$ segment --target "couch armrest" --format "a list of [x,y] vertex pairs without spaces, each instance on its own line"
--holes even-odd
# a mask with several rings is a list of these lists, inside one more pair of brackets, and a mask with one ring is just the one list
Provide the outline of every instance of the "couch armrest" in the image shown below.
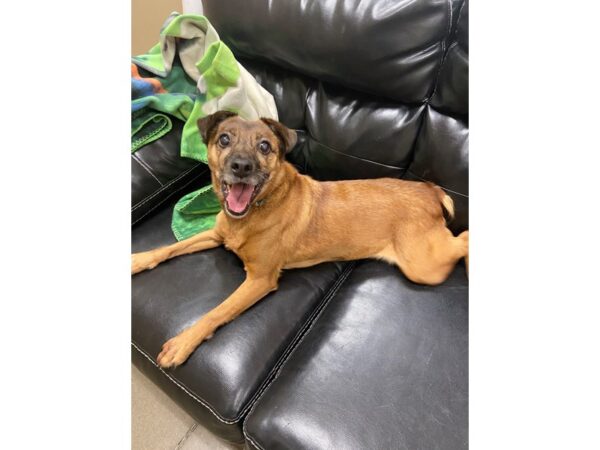
[[187,192],[193,190],[191,186],[199,178],[208,181],[210,177],[208,166],[201,162],[180,156],[180,145],[183,122],[172,117],[172,130],[159,139],[148,144],[131,154],[132,185],[131,190],[131,202],[132,225],[134,225],[162,206],[170,199],[176,195],[183,195]]

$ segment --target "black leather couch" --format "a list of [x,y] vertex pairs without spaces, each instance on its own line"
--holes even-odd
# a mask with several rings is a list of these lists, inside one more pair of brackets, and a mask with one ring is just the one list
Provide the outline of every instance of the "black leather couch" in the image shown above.
[[[223,439],[259,449],[462,449],[467,447],[468,415],[468,283],[462,263],[440,287],[424,287],[408,281],[398,269],[379,261],[331,263],[284,273],[278,289],[201,345],[183,366],[164,372],[154,362],[162,344],[227,297],[244,279],[243,267],[235,255],[220,248],[177,258],[132,278],[132,359],[137,366],[195,418]],[[309,2],[274,2],[266,0],[204,0],[205,14],[240,61],[275,98],[281,121],[299,132],[299,143],[288,158],[302,171],[318,179],[390,177],[434,181],[453,197],[458,215],[450,227],[457,233],[468,226],[468,1],[415,0],[325,0]],[[209,180],[206,168],[178,157],[179,128],[134,154],[132,251],[142,251],[175,241],[170,229],[173,201]]]

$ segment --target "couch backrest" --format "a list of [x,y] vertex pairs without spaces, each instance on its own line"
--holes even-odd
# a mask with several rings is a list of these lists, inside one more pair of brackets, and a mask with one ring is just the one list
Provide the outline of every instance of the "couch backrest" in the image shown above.
[[329,0],[289,2],[265,0],[204,0],[204,13],[239,60],[276,99],[280,121],[298,131],[299,143],[288,159],[317,179],[372,178],[385,176],[433,181],[443,187],[454,198],[457,216],[451,227],[457,232],[468,227],[468,0]]

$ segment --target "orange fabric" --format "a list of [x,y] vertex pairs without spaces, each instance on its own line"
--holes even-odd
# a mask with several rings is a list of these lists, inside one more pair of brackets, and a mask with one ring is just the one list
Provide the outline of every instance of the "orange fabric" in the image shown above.
[[149,83],[153,86],[155,93],[159,93],[162,94],[167,92],[163,87],[159,80],[152,78],[148,78],[142,77],[139,73],[137,66],[135,64],[131,64],[131,73],[132,77]]

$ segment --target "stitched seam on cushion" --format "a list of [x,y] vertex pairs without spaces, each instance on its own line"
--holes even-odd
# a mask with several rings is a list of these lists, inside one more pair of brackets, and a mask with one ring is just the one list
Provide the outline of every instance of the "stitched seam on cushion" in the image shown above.
[[[331,151],[346,157],[357,159],[361,161],[381,166],[388,168],[400,170],[406,170],[406,168],[382,163],[364,158],[352,155],[335,149],[326,144],[325,144],[314,136],[309,129],[306,124],[306,118],[305,120],[305,132],[313,141]],[[312,116],[314,114],[309,105],[306,101],[306,108]]]
[[265,450],[261,447],[256,445],[259,445],[253,441],[248,440],[248,438],[246,438],[246,443],[249,444],[249,445],[251,449],[260,450]]
[[447,0],[448,12],[448,27],[447,31],[446,36],[442,41],[442,54],[437,72],[435,77],[432,91],[428,98],[426,99],[426,103],[429,104],[431,100],[437,89],[442,68],[446,59],[447,53],[446,42],[450,40],[451,36],[452,26],[452,7],[451,0]]
[[[454,41],[448,48],[448,53],[450,53],[450,52],[453,48],[458,46],[458,41]],[[459,48],[460,50],[460,47]]]
[[191,172],[198,167],[204,163],[200,163],[195,165],[164,185],[158,190],[149,196],[137,203],[132,207],[132,212],[142,206],[153,198],[158,195],[163,191],[170,187],[173,184]]
[[336,150],[318,140],[307,130],[307,133],[315,142],[329,150],[333,152],[349,158],[360,160],[360,161],[388,168],[398,170],[406,170],[406,168],[404,167],[395,166],[382,163],[356,156]]
[[[263,395],[265,394],[268,389],[278,378],[285,364],[291,357],[296,349],[299,347],[329,303],[333,298],[354,268],[356,263],[353,261],[348,265],[344,271],[336,281],[328,293],[315,314],[312,315],[309,321],[307,321],[308,327],[305,326],[298,335],[300,338],[295,340],[288,348],[286,352],[285,358],[277,368],[277,372],[273,378],[267,384],[261,392],[259,397],[254,402],[248,414],[249,417]],[[246,421],[244,421],[242,428],[244,436],[256,447],[262,450],[265,450],[247,434],[245,426]]]
[[[439,82],[436,86],[431,98],[431,102],[429,104],[430,108],[432,108],[441,113],[445,115],[453,118],[457,118],[465,123],[465,118],[469,117],[468,104],[467,107],[467,112],[457,111],[452,109],[452,105],[449,106],[441,103],[442,98],[438,98],[436,103],[434,103],[434,95],[438,92]],[[459,45],[458,41],[455,41],[448,47],[447,58],[453,50],[456,49],[454,55],[462,53],[468,57],[468,56],[463,48]]]
[[[170,193],[163,199],[147,211],[141,216],[139,218],[132,222],[132,226],[133,226],[153,211],[172,197],[172,196],[181,191],[196,180],[206,172],[202,172],[188,181],[183,185]],[[161,192],[165,192],[164,188]]]
[[142,161],[137,155],[133,154],[132,157],[134,159],[159,183],[162,188],[163,184],[156,176],[155,176],[151,170],[147,165],[147,164]]
[[468,198],[469,198],[469,196],[465,194],[458,192],[443,186],[436,182],[431,181],[424,178],[420,176],[409,170],[406,172],[421,180],[427,182],[432,182],[446,191],[450,192],[463,197]]
[[[305,325],[296,336],[294,340],[288,347],[285,352],[271,372],[276,371],[274,376],[270,375],[266,378],[268,380],[262,389],[257,393],[258,397],[251,403],[251,407],[245,419],[250,416],[262,397],[279,377],[286,363],[300,346],[326,308],[329,303],[335,296],[350,274],[356,265],[356,261],[352,261],[346,267],[342,273],[330,289],[319,306],[307,321]],[[265,449],[253,439],[246,431],[246,420],[244,420],[242,427],[243,434],[250,443],[260,450]]]
[[332,293],[335,293],[339,287],[345,280],[355,264],[354,262],[350,262],[344,269],[337,279],[333,283],[319,304],[307,319],[301,329],[296,334],[281,356],[267,375],[263,384],[252,397],[248,402],[248,403],[242,410],[239,416],[243,416],[247,410],[251,408],[254,402],[270,384],[270,380],[277,372],[285,362],[290,353],[294,350],[295,346],[303,336],[328,302]]
[[[172,196],[186,188],[189,185],[195,181],[206,172],[202,172],[196,176],[192,178],[180,187],[169,193],[168,193],[166,197],[160,201],[132,223],[132,226],[139,222],[139,221],[145,217],[151,212],[171,198]],[[168,189],[162,189],[160,193],[164,193]],[[132,209],[132,213],[134,212]]]
[[[309,86],[307,90],[305,95],[304,114],[303,116],[304,120],[304,131],[310,138],[310,134],[307,126],[307,122],[308,112],[312,112],[308,106],[310,93],[315,88]],[[303,156],[304,174],[308,173],[308,155],[304,152]],[[308,142],[308,137],[305,140],[305,144],[308,148],[309,143]]]
[[404,178],[406,174],[409,170],[414,161],[418,140],[425,122],[426,118],[428,105],[425,102],[420,116],[419,121],[413,142],[411,145],[410,154],[409,152],[410,157],[410,161],[407,166],[404,173],[399,177]]
[[151,195],[142,200],[132,207],[132,212],[146,203],[176,182],[195,169],[200,166],[205,164],[203,163],[199,163],[181,174],[174,179],[170,181],[166,184],[162,186],[162,188],[155,192]]
[[[453,37],[457,35],[458,33],[458,27],[462,17],[462,13],[467,0],[463,0],[463,2],[458,12],[457,23],[456,22],[455,32]],[[458,39],[455,41],[458,42]]]
[[[324,143],[318,139],[314,137],[314,136],[306,126],[306,133],[313,141],[331,151],[341,155],[347,157],[359,160],[364,162],[369,163],[376,165],[398,170],[406,170],[406,168],[382,163],[364,158],[352,155],[335,149]],[[307,109],[311,110],[310,108],[307,104]]]
[[199,403],[212,413],[217,419],[223,423],[228,424],[235,424],[239,420],[233,420],[223,419],[206,401],[201,398],[196,394],[191,392],[185,385],[170,375],[165,371],[144,351],[139,347],[132,340],[131,345],[143,355],[147,359],[161,372],[172,382],[190,397],[194,400]]

